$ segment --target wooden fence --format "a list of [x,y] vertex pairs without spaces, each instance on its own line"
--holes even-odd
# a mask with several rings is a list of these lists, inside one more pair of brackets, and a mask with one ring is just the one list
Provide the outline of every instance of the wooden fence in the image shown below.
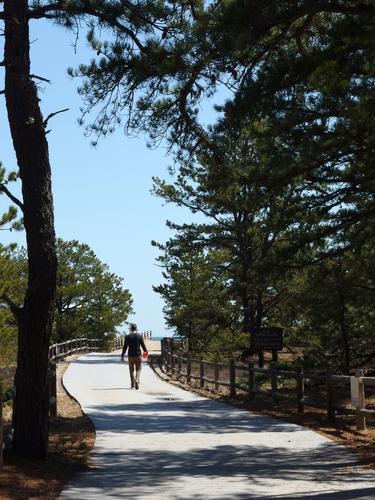
[[152,337],[152,331],[150,330],[146,330],[148,331],[141,332],[141,335],[146,339],[150,339],[151,341]]
[[[357,370],[354,377],[343,375],[335,375],[328,371],[324,373],[304,372],[303,368],[299,367],[294,370],[287,370],[279,369],[276,363],[271,362],[269,368],[260,368],[251,363],[238,363],[232,358],[226,363],[199,359],[179,354],[178,349],[182,347],[181,342],[163,338],[161,348],[161,355],[162,365],[167,372],[178,379],[182,378],[185,383],[208,389],[218,393],[221,387],[225,387],[230,397],[235,397],[238,392],[245,393],[249,400],[254,400],[259,395],[271,398],[274,404],[278,405],[282,400],[287,400],[295,404],[298,413],[304,413],[305,406],[326,409],[328,420],[334,421],[336,412],[357,414],[357,430],[365,430],[366,426],[365,418],[370,416],[375,417],[375,410],[366,409],[365,392],[365,386],[375,386],[375,377],[363,377],[363,370]],[[352,386],[358,384],[358,396],[355,406],[342,406],[335,404],[335,393],[340,385]],[[305,387],[307,380],[318,386],[323,386],[325,390],[325,400],[314,400],[307,397]],[[283,392],[278,380],[282,379],[295,379],[295,386],[294,391]],[[269,382],[270,390],[261,389],[259,380]]]
[[[109,347],[102,344],[106,343],[98,339],[93,339],[81,338],[79,339],[72,339],[64,342],[51,345],[49,349],[49,361],[50,359],[48,386],[49,384],[50,412],[50,416],[53,417],[57,415],[57,399],[56,376],[56,361],[67,356],[80,352],[97,351],[105,347]],[[0,382],[0,467],[0,471],[2,470],[3,462],[3,450],[4,446],[3,437],[3,403],[14,399],[16,394],[16,388],[4,393],[2,390],[2,385]],[[118,337],[108,346],[113,350],[121,348],[124,341],[123,337]]]
[[357,387],[355,392],[358,396],[356,402],[357,429],[358,430],[366,430],[366,417],[371,417],[375,416],[375,410],[366,409],[366,405],[365,386],[375,386],[375,377],[368,377],[364,376],[364,371],[359,369],[355,371],[355,376],[351,378],[351,384]]

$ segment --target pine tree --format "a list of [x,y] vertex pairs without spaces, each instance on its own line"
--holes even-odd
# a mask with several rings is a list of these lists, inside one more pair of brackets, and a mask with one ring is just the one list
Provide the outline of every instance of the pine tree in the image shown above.
[[222,252],[217,250],[207,250],[186,238],[179,236],[170,239],[165,245],[153,244],[164,252],[157,260],[163,270],[162,275],[166,283],[154,287],[154,291],[160,294],[165,302],[164,312],[167,325],[176,331],[177,335],[187,340],[190,352],[207,352],[212,341],[224,331],[232,333],[237,330],[237,324],[235,310],[230,300],[231,295],[228,286],[228,278],[225,267],[226,261]]
[[61,342],[73,338],[94,338],[103,339],[110,334],[114,334],[116,330],[127,318],[132,311],[132,299],[129,291],[123,287],[123,279],[110,272],[107,265],[101,262],[90,247],[77,241],[64,241],[58,238],[57,243],[58,269],[57,274],[56,307],[54,330],[54,341]]
[[[51,113],[47,118],[43,117],[40,109],[38,91],[35,81],[41,78],[31,73],[29,26],[30,20],[49,19],[68,28],[83,19],[94,26],[115,28],[130,51],[136,46],[143,52],[141,29],[146,34],[154,29],[168,12],[174,13],[174,7],[164,8],[162,2],[147,2],[143,4],[135,2],[84,0],[60,0],[50,3],[39,0],[4,0],[1,4],[0,20],[4,21],[4,50],[5,86],[4,91],[11,134],[21,178],[23,200],[15,202],[22,211],[26,235],[29,269],[27,290],[22,306],[12,311],[18,321],[18,354],[16,380],[17,390],[14,419],[14,449],[18,455],[33,458],[46,458],[48,449],[48,415],[49,409],[48,386],[48,349],[52,330],[57,266],[51,181],[51,172],[46,135],[46,125],[58,112]],[[157,71],[156,59],[152,71]],[[159,27],[159,32],[163,33],[164,27]],[[129,84],[129,93],[134,91]],[[152,35],[148,37],[152,46]]]

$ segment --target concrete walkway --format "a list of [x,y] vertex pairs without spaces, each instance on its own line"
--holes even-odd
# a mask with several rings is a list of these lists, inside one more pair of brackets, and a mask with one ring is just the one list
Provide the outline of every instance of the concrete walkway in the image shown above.
[[262,416],[258,416],[184,391],[158,379],[149,367],[144,364],[140,391],[129,389],[128,365],[120,363],[119,352],[108,354],[95,353],[80,357],[70,365],[64,376],[64,383],[69,392],[80,402],[84,411],[94,423],[97,434],[92,456],[94,468],[81,474],[63,491],[62,499],[200,499],[315,499],[324,500],[375,499],[375,473],[358,469],[352,455],[343,447],[318,434],[298,426]]

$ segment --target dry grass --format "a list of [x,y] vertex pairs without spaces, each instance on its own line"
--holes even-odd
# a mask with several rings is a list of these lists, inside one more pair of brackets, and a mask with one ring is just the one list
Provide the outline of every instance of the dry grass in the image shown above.
[[[77,356],[72,356],[57,365],[58,417],[50,421],[49,458],[44,461],[35,461],[17,458],[11,451],[4,452],[4,467],[1,477],[0,499],[54,499],[58,497],[64,485],[73,478],[76,473],[89,468],[89,453],[95,443],[95,431],[91,422],[82,412],[78,403],[67,395],[62,387],[61,380],[69,362]],[[8,409],[6,418],[10,419],[10,413]],[[8,378],[11,379],[11,374],[8,368]]]

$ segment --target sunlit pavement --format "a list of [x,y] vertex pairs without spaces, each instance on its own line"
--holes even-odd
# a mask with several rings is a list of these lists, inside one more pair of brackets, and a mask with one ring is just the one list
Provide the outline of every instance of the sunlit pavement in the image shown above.
[[372,471],[360,469],[351,453],[338,444],[304,428],[267,417],[255,415],[193,394],[161,381],[144,362],[142,372],[140,390],[131,389],[127,363],[120,363],[120,351],[116,353],[95,353],[83,356],[71,363],[64,376],[64,383],[67,389],[80,403],[84,412],[90,417],[96,427],[96,442],[92,454],[92,467],[90,471],[80,473],[61,495],[62,499],[116,499],[120,498],[155,499],[296,499],[307,498],[323,500],[375,499],[375,475]]

